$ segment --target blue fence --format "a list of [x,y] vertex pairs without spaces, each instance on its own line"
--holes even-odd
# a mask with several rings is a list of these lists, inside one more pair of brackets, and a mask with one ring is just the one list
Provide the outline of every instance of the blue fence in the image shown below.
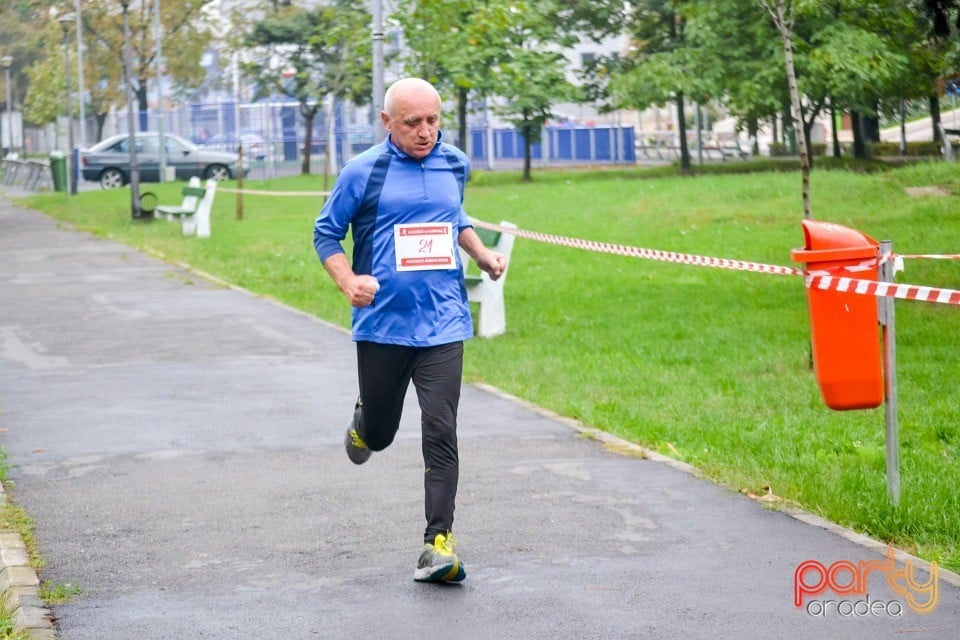
[[[550,164],[632,164],[636,162],[634,128],[618,126],[597,126],[593,127],[547,127],[541,130],[541,141],[531,145],[531,159],[539,165]],[[469,154],[474,163],[488,162],[495,165],[504,161],[522,161],[524,156],[524,139],[519,130],[503,128],[488,132],[486,128],[475,128],[470,130]]]
[[[238,140],[243,142],[245,152],[264,177],[299,172],[305,140],[305,124],[297,103],[286,101],[243,103],[224,101],[216,103],[195,104],[167,110],[161,114],[153,110],[138,114],[139,129],[157,130],[162,117],[164,130],[211,148],[235,151]],[[540,141],[530,148],[534,167],[586,164],[632,164],[636,162],[635,135],[632,127],[604,125],[591,127],[553,126],[542,128]],[[322,108],[314,118],[311,139],[311,172],[322,172],[324,155],[330,142],[336,145],[338,165],[332,169],[336,173],[346,160],[369,147],[373,141],[373,130],[367,118],[355,108],[337,104],[335,115],[334,140],[328,141],[327,111]],[[517,129],[503,127],[490,130],[481,126],[472,126],[468,128],[467,150],[475,169],[514,169],[522,165],[524,154],[524,139]],[[103,137],[126,132],[126,112],[118,111],[110,114],[104,123]],[[67,137],[63,126],[59,136],[55,130],[41,142],[39,138],[30,150],[38,151],[62,148]],[[98,138],[90,117],[83,123],[76,123],[75,132],[83,134],[88,147]],[[447,119],[444,131],[449,141],[456,136],[456,122]]]
[[[286,162],[297,161],[303,146],[303,120],[295,103],[264,103],[236,105],[230,101],[214,105],[192,105],[188,122],[180,119],[180,127],[188,129],[196,142],[200,132],[215,132],[221,136],[226,134],[231,142],[235,139],[238,118],[241,132],[256,132],[264,138],[264,146],[272,150],[271,156]],[[552,126],[541,129],[541,141],[531,147],[531,158],[537,166],[573,164],[632,164],[636,162],[634,127],[614,126],[576,127],[572,126]],[[468,129],[468,153],[477,168],[512,168],[521,164],[524,156],[524,140],[519,131],[512,128],[496,128],[490,131],[485,127],[474,126]],[[336,114],[336,135],[340,166],[350,156],[363,151],[373,143],[373,130],[369,124],[360,124],[348,116],[342,103],[338,103]],[[321,109],[314,120],[312,152],[322,156],[327,144],[327,113]],[[444,131],[448,136],[455,135],[455,124],[448,121]]]

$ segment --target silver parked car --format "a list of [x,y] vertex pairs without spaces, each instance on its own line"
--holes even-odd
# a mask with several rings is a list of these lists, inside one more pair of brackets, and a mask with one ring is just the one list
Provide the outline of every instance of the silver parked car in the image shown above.
[[[176,179],[183,180],[196,176],[206,179],[224,180],[234,178],[237,170],[237,153],[202,149],[177,135],[165,133],[166,166],[174,168]],[[86,180],[99,182],[103,189],[114,189],[130,182],[130,138],[128,134],[121,134],[104,140],[80,152],[82,176]],[[139,182],[160,182],[159,136],[157,132],[143,132],[135,134]]]
[[200,149],[208,149],[226,151],[236,150],[242,143],[244,158],[258,161],[266,160],[268,155],[268,146],[263,136],[258,133],[250,131],[240,131],[239,143],[235,134],[219,134],[199,143]]

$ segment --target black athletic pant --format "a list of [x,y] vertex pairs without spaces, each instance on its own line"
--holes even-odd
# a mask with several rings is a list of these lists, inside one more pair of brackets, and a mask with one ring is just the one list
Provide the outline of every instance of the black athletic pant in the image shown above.
[[432,544],[436,535],[452,531],[459,470],[456,427],[462,375],[463,343],[457,342],[431,347],[413,347],[357,341],[357,350],[361,407],[360,418],[355,424],[358,434],[372,451],[381,451],[392,443],[399,427],[405,394],[412,379],[421,411],[422,451],[425,467],[424,481],[426,526],[424,541]]

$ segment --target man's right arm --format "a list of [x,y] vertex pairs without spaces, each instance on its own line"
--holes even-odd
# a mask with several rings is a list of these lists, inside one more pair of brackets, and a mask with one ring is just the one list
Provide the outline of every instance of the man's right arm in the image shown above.
[[344,253],[335,253],[327,258],[323,264],[325,269],[341,291],[354,307],[366,307],[373,303],[374,298],[379,288],[379,284],[376,278],[370,275],[356,275]]
[[362,195],[364,185],[359,178],[361,174],[345,169],[338,178],[333,190],[314,223],[314,247],[325,269],[353,307],[364,307],[372,304],[374,296],[379,288],[379,284],[373,276],[355,274],[342,246],[341,242],[345,236]]

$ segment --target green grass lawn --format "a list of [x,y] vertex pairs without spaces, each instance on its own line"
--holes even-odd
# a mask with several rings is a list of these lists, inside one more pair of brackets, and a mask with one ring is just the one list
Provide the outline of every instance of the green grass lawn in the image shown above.
[[[809,325],[801,278],[680,265],[594,253],[519,238],[515,246],[506,289],[508,331],[503,337],[469,342],[464,375],[697,466],[707,476],[733,489],[762,493],[767,486],[776,495],[832,520],[960,571],[960,406],[953,391],[960,358],[960,308],[906,301],[896,302],[902,499],[898,509],[890,506],[886,489],[883,409],[837,413],[824,407],[810,366]],[[515,174],[477,174],[467,190],[467,211],[488,222],[508,220],[528,230],[648,248],[792,266],[789,249],[803,245],[799,173],[780,172],[684,177],[621,169],[583,172],[538,172],[533,183],[522,184]],[[131,222],[128,190],[113,192],[87,192],[66,200],[61,193],[28,198],[27,204],[83,228],[137,247],[149,249],[346,327],[350,310],[312,252],[312,224],[321,204],[320,197],[245,196],[243,221],[235,220],[233,194],[217,194],[210,239],[183,238],[178,224]],[[816,170],[812,177],[813,216],[856,228],[876,239],[892,239],[897,253],[954,253],[960,251],[960,177],[954,165],[931,163],[871,174]],[[909,261],[897,281],[960,289],[960,261]],[[320,177],[247,183],[250,188],[295,191],[323,189]],[[913,197],[905,186],[945,186],[953,195]],[[179,185],[150,185],[164,203],[179,202]]]

